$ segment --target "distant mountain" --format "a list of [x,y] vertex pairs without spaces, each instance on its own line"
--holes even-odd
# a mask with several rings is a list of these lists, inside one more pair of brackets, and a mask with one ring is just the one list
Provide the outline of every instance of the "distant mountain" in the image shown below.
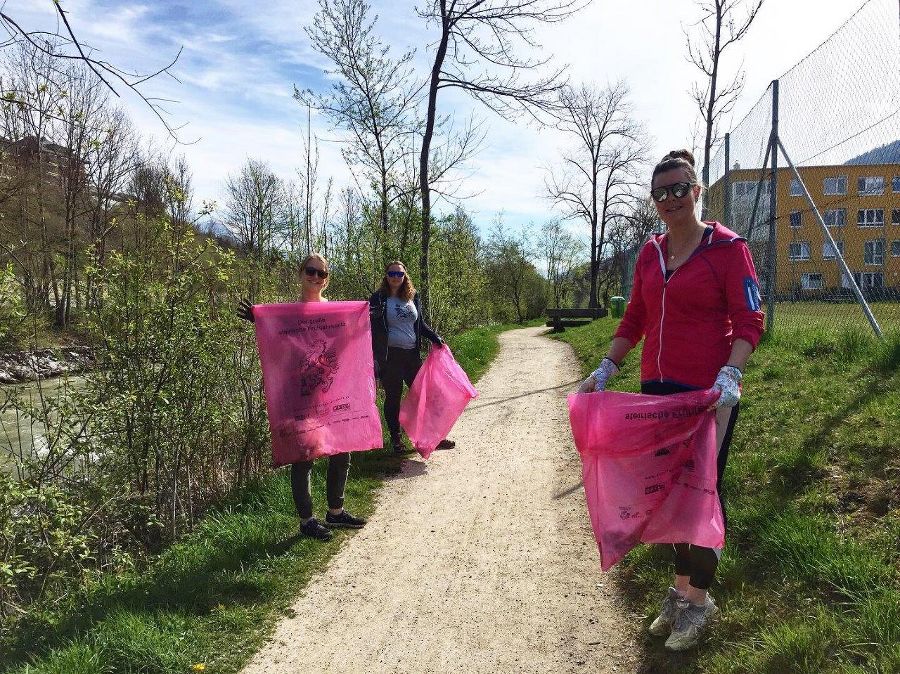
[[854,165],[875,164],[900,164],[900,140],[895,141],[868,151],[847,161],[846,164]]

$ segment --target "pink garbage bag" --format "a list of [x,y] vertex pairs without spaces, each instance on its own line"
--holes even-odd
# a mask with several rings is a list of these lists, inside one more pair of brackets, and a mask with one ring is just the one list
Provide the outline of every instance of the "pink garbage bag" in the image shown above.
[[584,489],[592,527],[600,550],[602,570],[607,571],[639,543],[689,543],[712,548],[724,547],[724,525],[721,505],[716,491],[717,457],[715,411],[709,409],[719,395],[719,391],[707,390],[664,396],[608,392],[568,395],[571,429],[582,460]]
[[277,466],[344,452],[369,450],[383,446],[380,419],[375,402],[374,372],[368,303],[363,301],[347,302],[310,302],[258,305],[253,307],[258,347],[261,361],[272,444],[273,464]]
[[409,391],[400,408],[399,420],[415,449],[427,459],[437,446],[448,434],[470,400],[478,395],[461,366],[456,362],[449,347],[445,345],[440,348],[432,348],[422,365]]

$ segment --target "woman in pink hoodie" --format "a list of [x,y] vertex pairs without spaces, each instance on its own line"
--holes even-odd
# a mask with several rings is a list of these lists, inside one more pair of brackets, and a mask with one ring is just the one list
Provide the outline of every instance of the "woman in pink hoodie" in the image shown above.
[[[664,234],[652,236],[638,254],[630,300],[608,352],[597,369],[579,388],[579,392],[602,391],[628,352],[644,339],[641,361],[641,393],[663,395],[715,387],[722,392],[717,404],[718,478],[717,487],[721,495],[721,483],[738,409],[742,372],[764,329],[758,281],[747,241],[717,222],[700,222],[695,211],[702,189],[695,173],[693,155],[685,149],[668,153],[653,169],[651,191],[659,216],[668,229]],[[650,634],[669,637],[664,645],[671,650],[684,650],[695,645],[709,618],[719,610],[708,592],[722,551],[685,544],[675,544],[675,581],[663,602],[660,614],[649,627]]]

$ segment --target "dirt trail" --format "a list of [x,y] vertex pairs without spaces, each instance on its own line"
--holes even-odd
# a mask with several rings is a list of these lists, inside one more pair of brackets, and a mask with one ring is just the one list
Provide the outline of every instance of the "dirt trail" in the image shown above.
[[601,575],[580,484],[580,465],[568,428],[565,397],[578,377],[575,357],[567,345],[540,336],[542,327],[502,333],[500,355],[478,385],[481,396],[472,402],[452,433],[458,449],[435,452],[429,461],[407,460],[401,474],[387,483],[368,526],[348,542],[294,604],[294,617],[283,620],[266,646],[251,661],[244,674],[327,672],[634,672],[627,634],[636,621],[616,605],[610,576]]

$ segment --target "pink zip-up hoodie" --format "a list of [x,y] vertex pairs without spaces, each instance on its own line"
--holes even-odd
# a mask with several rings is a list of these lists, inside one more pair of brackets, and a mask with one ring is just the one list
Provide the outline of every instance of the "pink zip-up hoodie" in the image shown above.
[[626,338],[635,346],[645,337],[641,360],[641,380],[675,383],[698,389],[711,387],[720,368],[727,364],[733,341],[739,338],[746,340],[755,349],[763,331],[764,321],[757,278],[751,254],[745,239],[716,222],[709,222],[712,230],[705,235],[696,251],[666,279],[667,236],[655,234],[639,251],[630,299],[615,336]]

